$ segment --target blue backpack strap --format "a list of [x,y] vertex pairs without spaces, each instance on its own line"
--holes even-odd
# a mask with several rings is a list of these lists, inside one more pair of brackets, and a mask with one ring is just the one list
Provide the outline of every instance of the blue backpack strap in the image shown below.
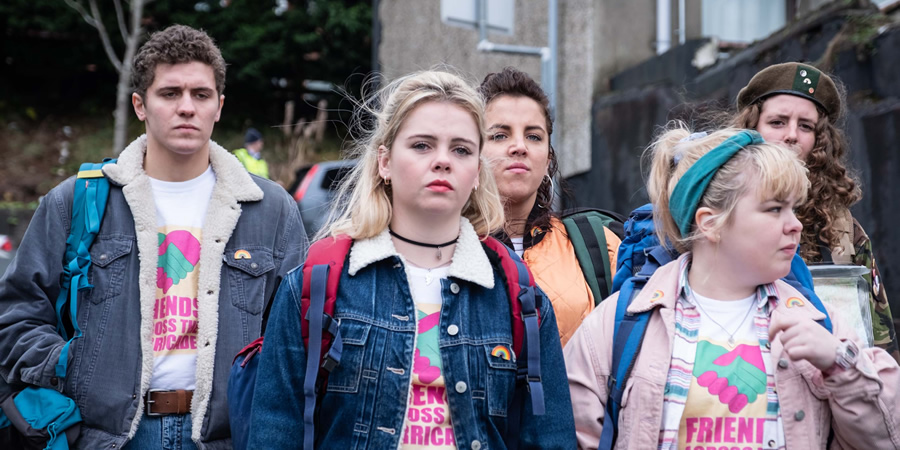
[[540,348],[540,336],[535,287],[529,284],[529,275],[525,264],[515,253],[510,250],[516,265],[520,288],[518,299],[522,308],[522,316],[525,327],[525,348],[527,364],[526,378],[531,396],[533,415],[545,415],[544,395],[542,386]]
[[652,311],[636,314],[627,314],[627,308],[631,301],[640,291],[640,287],[636,287],[633,279],[624,283],[621,289],[617,300],[610,376],[608,380],[608,395],[603,429],[600,438],[598,449],[613,449],[617,438],[619,413],[625,386],[642,343],[648,321]]
[[[57,331],[67,341],[61,351],[55,370],[57,377],[65,377],[67,371],[68,353],[72,340],[82,337],[82,332],[77,322],[77,294],[80,290],[92,288],[87,279],[91,261],[89,249],[99,231],[103,219],[109,192],[109,182],[104,176],[101,169],[105,164],[114,163],[115,159],[106,159],[101,163],[88,163],[82,164],[75,181],[70,232],[66,242],[66,249],[61,282],[61,290],[55,306],[57,317]],[[68,335],[65,324],[64,316],[69,317],[72,329],[72,337]]]
[[806,264],[796,252],[792,260],[791,269],[789,273],[783,280],[796,289],[820,311],[825,315],[825,318],[817,321],[820,325],[824,327],[831,333],[833,333],[833,325],[824,304],[814,291],[814,286],[811,274]]
[[307,354],[306,374],[303,385],[304,397],[304,421],[303,425],[304,431],[304,449],[309,450],[314,449],[315,435],[315,426],[314,421],[317,397],[317,383],[322,347],[318,343],[322,340],[324,308],[329,265],[315,265],[312,269],[310,306],[308,312],[310,340],[314,345],[307,346],[308,356]]
[[517,354],[517,381],[525,380],[531,395],[533,415],[543,415],[545,411],[543,391],[541,383],[540,338],[540,319],[539,311],[541,300],[530,272],[525,264],[513,250],[495,239],[490,237],[481,242],[499,257],[499,264],[506,277],[512,315],[513,353]]
[[673,255],[667,248],[658,245],[644,250],[647,259],[638,274],[625,281],[621,287],[617,301],[613,339],[610,375],[608,382],[608,396],[604,424],[599,443],[598,449],[613,449],[617,438],[619,413],[626,383],[639,353],[649,320],[653,310],[632,314],[627,313],[627,308],[640,292],[657,268],[673,260]]
[[517,367],[516,390],[508,407],[507,429],[504,435],[504,443],[509,450],[519,448],[519,438],[521,427],[521,419],[525,406],[524,396],[519,395],[518,387],[520,382],[524,382],[530,395],[533,415],[545,415],[544,395],[541,376],[540,339],[540,324],[541,318],[539,312],[543,299],[538,292],[529,271],[524,263],[514,251],[495,239],[489,238],[482,242],[489,249],[498,256],[500,268],[504,273],[506,278],[512,316],[513,353],[517,355],[516,362]]

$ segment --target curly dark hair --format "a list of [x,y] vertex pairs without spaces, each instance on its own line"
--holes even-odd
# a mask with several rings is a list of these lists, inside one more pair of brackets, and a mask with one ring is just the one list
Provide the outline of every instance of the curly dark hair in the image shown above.
[[[512,67],[505,67],[500,72],[488,74],[480,85],[479,90],[484,99],[486,106],[498,96],[506,95],[516,97],[524,97],[534,100],[542,109],[546,122],[548,138],[552,135],[553,127],[549,99],[537,82],[526,73]],[[556,150],[549,144],[549,158],[548,175],[540,185],[537,192],[536,204],[546,212],[538,215],[530,225],[545,228],[549,227],[550,220],[553,215],[552,208],[553,194],[553,183],[549,180],[557,177],[559,166]]]
[[[824,110],[817,106],[820,118],[815,126],[815,145],[806,158],[810,188],[806,202],[797,208],[797,216],[803,225],[801,237],[801,255],[806,262],[820,262],[822,257],[819,247],[820,240],[833,248],[839,245],[840,237],[838,231],[833,229],[834,221],[844,209],[848,208],[860,200],[862,196],[858,181],[847,168],[846,156],[848,147],[846,139],[842,131],[830,121]],[[732,125],[740,128],[755,129],[758,125],[762,109],[763,98],[738,112],[733,118]]]
[[214,74],[217,94],[221,95],[224,91],[225,85],[226,64],[219,49],[210,36],[203,31],[183,25],[173,25],[161,31],[152,34],[149,40],[141,46],[134,58],[132,66],[131,83],[134,91],[144,99],[147,90],[154,80],[155,70],[158,64],[176,64],[194,62],[201,62],[212,67]]

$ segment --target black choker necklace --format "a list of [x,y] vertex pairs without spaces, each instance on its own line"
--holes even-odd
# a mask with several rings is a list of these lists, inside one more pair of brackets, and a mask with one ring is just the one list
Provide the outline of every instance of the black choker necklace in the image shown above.
[[450,241],[441,244],[437,244],[425,243],[409,239],[402,236],[396,233],[389,228],[390,235],[404,242],[414,245],[424,247],[433,248],[437,249],[436,258],[441,261],[442,257],[441,248],[457,243],[459,236]]

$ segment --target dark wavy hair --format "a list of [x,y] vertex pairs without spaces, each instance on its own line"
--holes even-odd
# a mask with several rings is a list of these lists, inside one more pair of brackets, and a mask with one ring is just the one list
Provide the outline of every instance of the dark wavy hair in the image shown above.
[[[819,239],[832,248],[838,246],[840,241],[839,231],[833,228],[834,222],[842,210],[848,208],[860,200],[862,196],[858,181],[853,173],[848,170],[846,160],[848,144],[843,132],[830,121],[824,110],[817,106],[820,117],[815,128],[815,145],[806,158],[810,187],[806,202],[797,208],[797,216],[803,225],[801,237],[801,256],[808,262],[820,262],[822,257],[819,247]],[[733,117],[732,125],[740,128],[755,129],[760,119],[764,98],[744,108]]]
[[[525,97],[533,100],[541,106],[546,122],[546,126],[549,140],[553,130],[553,124],[548,97],[536,81],[526,73],[512,67],[505,67],[500,72],[488,74],[480,85],[479,90],[484,99],[486,106],[498,96],[507,95],[515,97]],[[552,183],[546,176],[537,191],[536,204],[542,209],[542,213],[535,217],[530,225],[544,228],[549,227],[550,220],[553,216],[552,205],[554,192]],[[549,161],[548,174],[551,179],[555,178],[559,170],[558,157],[553,147],[548,141],[549,149]]]
[[225,87],[226,65],[221,53],[210,36],[202,30],[198,30],[184,25],[173,25],[161,31],[152,34],[149,40],[141,46],[134,58],[132,66],[131,82],[133,90],[144,99],[147,90],[153,82],[157,65],[162,64],[177,64],[195,62],[200,62],[211,66],[213,70],[217,94],[222,95]]

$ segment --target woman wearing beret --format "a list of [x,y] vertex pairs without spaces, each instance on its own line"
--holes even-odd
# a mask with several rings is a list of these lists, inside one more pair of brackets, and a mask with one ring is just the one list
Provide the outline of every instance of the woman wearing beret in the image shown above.
[[900,361],[897,339],[885,290],[876,265],[871,242],[860,224],[853,217],[848,209],[862,198],[858,182],[846,168],[846,156],[849,146],[840,128],[836,125],[844,111],[842,87],[826,74],[809,64],[785,63],[770,66],[757,73],[740,92],[737,99],[737,114],[733,117],[732,125],[741,128],[756,129],[766,141],[783,143],[796,151],[809,168],[810,194],[805,202],[797,207],[797,216],[803,225],[799,253],[807,263],[853,264],[867,267],[869,271],[870,299],[872,303],[874,343]]

